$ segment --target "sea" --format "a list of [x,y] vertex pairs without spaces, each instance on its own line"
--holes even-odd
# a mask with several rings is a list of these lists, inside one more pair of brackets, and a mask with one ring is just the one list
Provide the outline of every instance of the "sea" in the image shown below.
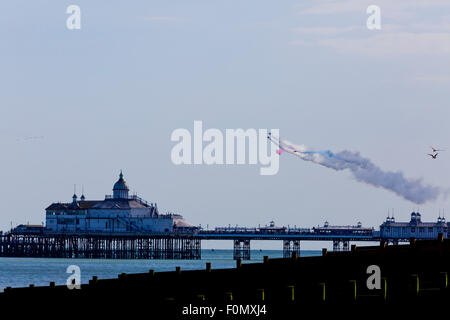
[[[198,260],[138,260],[96,259],[67,259],[45,258],[0,258],[0,293],[6,287],[26,287],[32,284],[36,286],[48,286],[50,282],[55,282],[56,285],[62,285],[66,284],[67,279],[73,272],[67,273],[68,267],[74,265],[80,268],[81,283],[87,283],[94,275],[101,279],[106,279],[117,278],[120,273],[145,273],[152,269],[156,272],[169,271],[174,271],[177,266],[184,270],[195,270],[204,269],[206,262],[210,262],[212,269],[234,268],[236,264],[233,258],[233,250],[217,249],[202,249],[202,259]],[[281,258],[284,252],[280,250],[251,250],[251,259],[242,261],[244,263],[262,262],[264,256],[269,256],[269,258]],[[321,251],[309,250],[304,250],[300,252],[300,257],[315,256],[321,255]]]

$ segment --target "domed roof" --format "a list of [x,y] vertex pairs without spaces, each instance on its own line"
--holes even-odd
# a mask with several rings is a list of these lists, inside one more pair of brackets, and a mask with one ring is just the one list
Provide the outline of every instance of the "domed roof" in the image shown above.
[[119,177],[119,180],[115,183],[113,187],[113,191],[118,190],[124,190],[129,191],[129,190],[128,186],[126,182],[123,178],[123,175],[121,170]]

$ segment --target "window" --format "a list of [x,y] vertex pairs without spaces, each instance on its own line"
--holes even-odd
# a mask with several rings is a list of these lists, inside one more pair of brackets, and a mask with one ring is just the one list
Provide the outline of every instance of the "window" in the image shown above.
[[411,227],[411,233],[415,233],[415,227]]
[[433,227],[429,227],[428,230],[429,233],[432,233],[433,231]]

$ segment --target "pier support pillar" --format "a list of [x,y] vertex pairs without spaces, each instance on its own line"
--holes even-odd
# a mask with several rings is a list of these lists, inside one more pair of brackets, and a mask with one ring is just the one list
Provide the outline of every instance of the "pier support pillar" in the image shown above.
[[342,243],[342,251],[349,251],[349,241],[347,240],[343,240]]
[[300,254],[300,241],[298,240],[283,240],[283,256],[284,258],[288,258],[292,257],[292,253],[296,253],[299,258]]
[[239,240],[234,240],[233,255],[233,259],[235,260],[239,259],[246,260],[250,260],[250,240],[245,240],[237,239]]
[[334,252],[338,252],[341,251],[341,241],[339,240],[333,240],[333,250]]
[[339,239],[337,240],[333,240],[333,251],[337,252],[342,251],[349,251],[350,249],[349,244],[349,240],[345,240]]

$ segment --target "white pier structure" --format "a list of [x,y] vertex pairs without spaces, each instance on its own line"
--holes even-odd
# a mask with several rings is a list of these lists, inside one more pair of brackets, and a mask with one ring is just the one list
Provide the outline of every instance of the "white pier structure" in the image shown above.
[[438,217],[437,222],[422,222],[420,212],[412,212],[410,222],[396,222],[394,217],[387,217],[385,222],[382,223],[380,227],[380,237],[395,244],[402,240],[406,240],[411,238],[422,239],[436,239],[439,233],[443,234],[444,239],[448,238],[448,225],[444,217]]
[[76,194],[73,195],[71,203],[54,203],[46,208],[46,232],[57,233],[171,233],[175,231],[181,231],[195,228],[183,220],[182,215],[172,214],[160,214],[157,207],[156,203],[149,203],[135,195],[129,196],[129,188],[123,177],[122,171],[120,173],[119,180],[113,185],[113,195],[106,195],[104,200],[86,200],[84,194],[78,199]]

